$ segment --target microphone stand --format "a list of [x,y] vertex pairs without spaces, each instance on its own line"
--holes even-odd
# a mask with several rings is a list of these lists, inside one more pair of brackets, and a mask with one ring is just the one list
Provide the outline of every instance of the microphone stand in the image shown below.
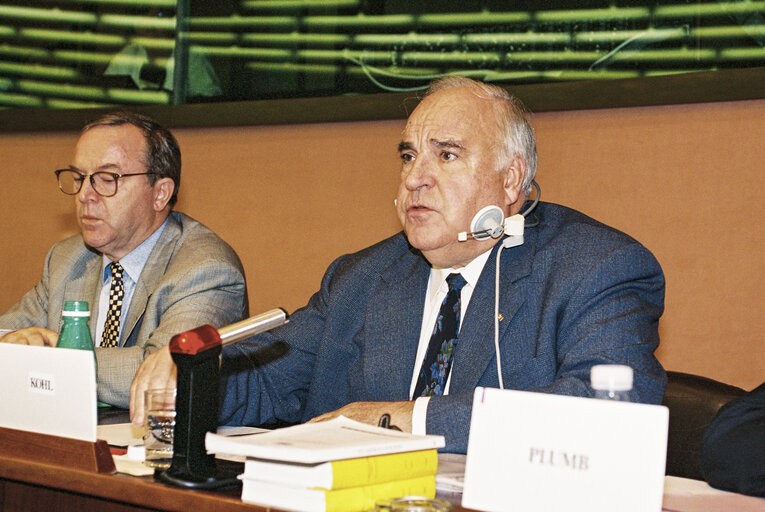
[[170,340],[169,349],[177,368],[176,421],[174,429],[173,454],[171,467],[155,472],[155,478],[166,483],[186,488],[201,489],[213,489],[237,483],[236,475],[219,474],[214,456],[207,454],[205,447],[206,432],[215,432],[218,424],[219,370],[219,357],[223,346],[269,330],[287,323],[287,314],[283,309],[277,308],[217,330],[212,325],[204,325],[176,335]]

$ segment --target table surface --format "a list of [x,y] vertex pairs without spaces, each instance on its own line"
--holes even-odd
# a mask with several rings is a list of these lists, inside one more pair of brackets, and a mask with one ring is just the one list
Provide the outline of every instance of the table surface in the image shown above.
[[[242,503],[240,486],[214,491],[192,490],[161,483],[152,476],[137,477],[119,473],[101,474],[56,464],[24,459],[22,454],[7,455],[0,457],[0,511],[15,510],[50,512],[76,510],[92,510],[122,512],[142,510],[183,511],[193,510],[197,512],[262,511],[271,509]],[[101,409],[99,413],[99,424],[124,423],[128,421],[127,411],[116,409]],[[219,460],[216,464],[228,471],[235,471],[243,464]]]
[[[121,504],[127,506],[118,510],[151,510],[184,511],[193,510],[201,512],[210,511],[263,510],[262,508],[244,504],[241,500],[241,492],[239,488],[217,491],[204,491],[190,490],[163,484],[155,481],[153,476],[137,477],[117,473],[113,474],[102,474],[19,459],[1,457],[0,462],[0,476],[4,489],[0,494],[0,503],[4,504],[3,510],[13,510],[9,499],[22,500],[26,494],[38,495],[42,489],[80,495],[81,499],[86,497],[95,502],[101,501]],[[61,502],[63,497],[57,496],[54,501]]]
[[[130,510],[209,511],[264,510],[263,508],[245,504],[241,500],[241,491],[239,487],[213,491],[200,491],[171,486],[155,481],[154,476],[138,477],[118,473],[103,474],[50,463],[24,459],[22,454],[7,455],[0,457],[0,510],[38,510],[48,512],[59,510],[105,510],[126,511]],[[129,420],[127,411],[113,408],[99,409],[99,424],[123,423]]]
[[[23,459],[23,454],[6,454],[0,456],[0,511],[56,512],[76,510],[80,511],[95,510],[106,512],[121,512],[155,510],[160,511],[185,511],[192,510],[196,512],[263,511],[272,509],[242,503],[241,498],[241,487],[212,491],[192,490],[165,484],[155,480],[153,476],[136,477],[118,473],[102,474],[57,464]],[[740,512],[765,512],[765,499],[727,493],[709,488],[704,482],[671,478],[667,481],[673,483],[672,490],[665,486],[664,510],[683,511],[709,511],[721,506],[725,509],[732,507]],[[126,411],[100,410],[100,423],[124,423],[127,417]],[[235,462],[217,461],[229,471],[236,471]],[[453,496],[448,499],[455,504],[455,511],[465,510],[458,506],[459,498]]]

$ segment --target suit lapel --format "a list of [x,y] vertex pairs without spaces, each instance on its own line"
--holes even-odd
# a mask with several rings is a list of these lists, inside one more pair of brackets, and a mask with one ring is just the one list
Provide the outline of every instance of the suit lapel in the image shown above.
[[429,275],[430,267],[424,258],[416,252],[407,252],[382,272],[377,291],[373,296],[373,303],[367,313],[368,319],[364,327],[371,339],[365,343],[365,383],[369,391],[379,400],[408,400],[414,362],[420,333],[426,288]]
[[85,271],[81,277],[70,281],[65,284],[64,295],[63,301],[75,301],[88,300],[91,314],[90,327],[92,337],[95,341],[95,335],[98,312],[98,308],[101,284],[102,271],[101,264],[102,260],[101,256],[95,254],[85,262]]
[[[494,335],[495,273],[497,253],[502,244],[498,243],[484,267],[476,287],[470,300],[460,332],[460,338],[453,362],[449,392],[453,394],[472,391],[478,384],[484,373],[490,370],[488,366],[494,359],[495,354]],[[509,356],[515,359],[512,353],[515,348],[511,340],[503,342],[507,336],[512,337],[512,332],[507,332],[508,327],[526,299],[521,280],[530,274],[534,240],[527,240],[524,245],[506,250],[501,254],[499,311],[502,319],[499,323],[499,338],[504,360]]]
[[130,302],[120,341],[120,346],[124,346],[134,333],[137,324],[144,314],[149,300],[152,294],[156,289],[160,280],[166,271],[175,250],[177,241],[182,231],[181,225],[171,213],[159,239],[150,254],[138,280]]

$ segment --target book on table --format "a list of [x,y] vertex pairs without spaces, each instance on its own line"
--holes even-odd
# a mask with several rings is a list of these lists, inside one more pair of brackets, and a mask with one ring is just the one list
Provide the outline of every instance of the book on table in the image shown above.
[[328,421],[304,424],[278,429],[264,433],[230,437],[209,433],[205,436],[207,453],[233,455],[278,461],[304,463],[318,463],[336,460],[440,448],[445,446],[444,436],[428,435],[421,436],[365,424],[341,416]]
[[376,502],[383,499],[407,496],[419,496],[432,499],[435,495],[435,475],[424,476],[369,485],[330,490],[319,488],[296,487],[288,485],[247,478],[242,474],[242,502],[298,512],[346,512],[366,510],[373,510]]
[[296,487],[321,488],[329,490],[349,488],[435,475],[438,467],[438,454],[436,449],[415,451],[339,460],[310,464],[303,464],[251,458],[245,459],[243,478],[288,485]]
[[244,473],[239,477],[242,481],[242,500],[248,503],[290,510],[312,512],[366,510],[372,509],[378,500],[413,495],[431,498],[435,496],[435,478],[438,462],[437,448],[443,447],[445,443],[443,436],[420,436],[356,422],[342,416],[325,422],[305,424],[247,436],[228,437],[208,433],[206,439],[207,452],[219,454],[245,456]]

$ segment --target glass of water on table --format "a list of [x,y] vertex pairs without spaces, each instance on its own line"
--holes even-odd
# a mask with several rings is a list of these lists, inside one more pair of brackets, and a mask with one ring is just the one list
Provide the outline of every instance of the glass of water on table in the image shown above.
[[146,418],[144,438],[145,454],[145,465],[160,469],[165,469],[171,466],[173,451],[173,438],[175,423],[175,398],[176,392],[175,388],[163,388],[161,389],[149,389],[145,391],[145,403]]

